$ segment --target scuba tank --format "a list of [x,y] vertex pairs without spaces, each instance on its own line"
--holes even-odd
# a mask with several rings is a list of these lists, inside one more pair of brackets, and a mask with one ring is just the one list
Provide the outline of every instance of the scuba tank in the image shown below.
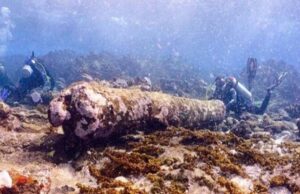
[[247,101],[252,102],[252,93],[241,83],[236,80],[237,79],[233,77],[229,77],[228,79],[227,77],[227,81],[232,83],[233,84],[233,88],[235,88],[237,92],[243,99]]
[[252,95],[250,91],[242,84],[239,82],[237,82],[236,87],[235,87],[239,94],[241,94],[241,96],[250,101],[252,101]]

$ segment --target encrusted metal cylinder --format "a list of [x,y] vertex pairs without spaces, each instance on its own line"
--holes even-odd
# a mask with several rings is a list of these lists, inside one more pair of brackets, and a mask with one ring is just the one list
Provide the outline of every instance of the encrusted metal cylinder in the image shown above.
[[119,89],[106,87],[96,82],[79,82],[72,85],[66,89],[50,103],[49,112],[49,120],[53,126],[58,126],[62,125],[66,134],[73,133],[81,139],[100,138],[107,137],[113,134],[120,134],[125,133],[130,130],[142,130],[148,128],[158,128],[172,126],[190,128],[200,128],[208,124],[223,121],[225,114],[225,108],[223,102],[216,100],[204,101],[200,100],[176,97],[158,92],[145,92],[138,89]]

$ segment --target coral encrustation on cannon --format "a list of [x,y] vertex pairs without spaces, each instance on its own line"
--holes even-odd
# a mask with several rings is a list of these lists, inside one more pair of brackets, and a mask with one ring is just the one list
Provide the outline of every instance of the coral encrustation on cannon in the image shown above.
[[149,128],[153,129],[172,126],[198,129],[210,124],[222,121],[225,115],[225,109],[224,105],[221,101],[215,100],[207,101],[177,97],[157,92],[145,92],[138,89],[119,89],[106,87],[96,82],[78,82],[65,89],[50,103],[49,112],[49,120],[53,126],[63,126],[65,134],[72,133],[82,139],[91,139],[108,137],[114,134],[122,134],[135,129],[141,130]]

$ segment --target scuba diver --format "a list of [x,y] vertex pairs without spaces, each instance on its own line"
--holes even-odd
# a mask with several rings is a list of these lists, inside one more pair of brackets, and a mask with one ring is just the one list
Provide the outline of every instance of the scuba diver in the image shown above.
[[[226,111],[228,112],[232,111],[239,115],[244,111],[247,111],[252,113],[259,114],[262,112],[264,112],[265,106],[261,106],[258,110],[258,107],[254,112],[254,108],[252,104],[252,94],[242,83],[238,82],[236,78],[234,77],[226,77],[226,82],[223,88],[223,93],[222,100],[224,103],[226,107]],[[262,104],[268,104],[270,97],[269,93],[267,93],[267,95],[264,101],[267,102]]]
[[266,110],[269,103],[271,97],[271,93],[275,88],[279,86],[288,73],[286,72],[279,74],[274,84],[267,88],[267,93],[260,107],[255,106],[253,103],[252,93],[241,83],[235,78],[234,77],[230,77],[226,78],[226,82],[224,86],[223,87],[223,93],[222,100],[224,103],[226,107],[227,112],[232,111],[239,115],[243,112],[246,111],[250,113],[257,114],[263,114]]
[[19,98],[22,99],[29,95],[34,103],[43,103],[43,96],[47,96],[48,93],[54,89],[55,84],[54,80],[44,65],[38,61],[38,59],[34,56],[34,52],[32,52],[32,56],[25,62],[25,64],[22,69],[22,77],[19,82],[18,92],[19,94]]
[[6,72],[6,70],[3,64],[1,62],[0,65],[0,101],[6,101],[10,95],[10,94],[15,92],[15,86],[11,80],[9,78]]
[[221,76],[217,76],[215,79],[214,84],[215,84],[215,88],[214,92],[210,98],[209,99],[209,100],[213,99],[222,100],[223,98],[223,90],[226,82],[225,81],[225,77]]
[[256,75],[258,67],[256,58],[248,58],[246,67],[247,73],[248,89],[234,77],[228,77],[226,78],[219,76],[215,79],[215,84],[216,88],[211,98],[208,99],[217,99],[223,101],[226,107],[227,112],[233,111],[238,115],[245,111],[256,114],[263,114],[266,110],[269,103],[271,97],[271,93],[275,88],[279,86],[287,74],[287,72],[283,72],[276,78],[275,83],[271,86],[267,88],[267,93],[260,107],[255,106],[253,103],[252,93],[249,91],[252,89],[252,85]]

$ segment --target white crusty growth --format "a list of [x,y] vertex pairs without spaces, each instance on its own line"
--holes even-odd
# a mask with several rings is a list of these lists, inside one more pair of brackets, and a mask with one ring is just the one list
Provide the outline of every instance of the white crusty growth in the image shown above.
[[225,109],[224,104],[220,101],[215,100],[211,101],[204,101],[192,99],[176,97],[158,92],[144,92],[138,89],[123,89],[109,88],[96,82],[80,82],[74,84],[65,90],[50,103],[49,116],[50,122],[55,126],[63,125],[64,130],[70,131],[77,136],[83,139],[92,138],[107,137],[113,134],[118,134],[123,133],[129,130],[160,127],[165,127],[170,125],[174,126],[190,128],[201,128],[205,124],[222,121],[225,115]]
[[56,127],[60,126],[65,120],[69,120],[70,118],[70,114],[66,109],[66,107],[62,98],[55,98],[57,99],[53,100],[49,107],[49,119],[52,125]]

